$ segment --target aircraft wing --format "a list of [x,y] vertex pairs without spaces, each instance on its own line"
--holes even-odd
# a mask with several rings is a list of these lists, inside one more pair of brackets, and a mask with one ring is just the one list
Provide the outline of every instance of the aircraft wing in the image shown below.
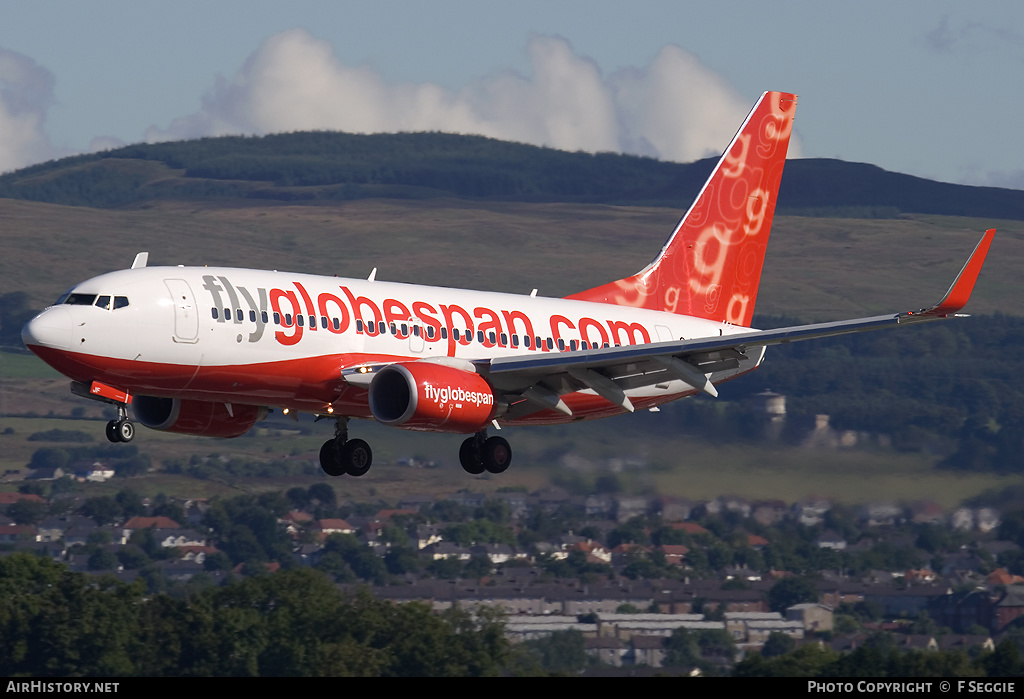
[[572,414],[559,396],[588,388],[625,410],[634,410],[624,390],[658,384],[676,378],[701,391],[717,397],[713,382],[717,371],[736,371],[741,366],[757,367],[767,346],[861,332],[887,327],[932,321],[953,316],[967,304],[996,231],[990,229],[984,235],[967,262],[941,301],[921,310],[839,321],[795,326],[762,331],[753,330],[719,336],[620,347],[502,357],[474,361],[477,371],[511,400],[511,418],[527,415],[542,409],[553,409]]

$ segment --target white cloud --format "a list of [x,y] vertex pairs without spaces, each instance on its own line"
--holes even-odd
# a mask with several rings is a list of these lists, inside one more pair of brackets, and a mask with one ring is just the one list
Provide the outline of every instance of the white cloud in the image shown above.
[[537,36],[528,41],[531,76],[508,72],[482,77],[461,90],[452,91],[430,83],[391,85],[371,68],[346,66],[338,61],[330,44],[299,28],[273,35],[250,56],[239,73],[230,79],[220,77],[204,98],[199,112],[174,120],[167,129],[149,128],[145,139],[155,141],[233,134],[261,134],[306,130],[335,130],[360,133],[411,131],[439,131],[474,134],[568,150],[629,152],[684,162],[722,152],[751,105],[719,76],[681,48],[666,45],[648,67],[623,70],[606,79],[593,61],[576,53],[565,38]]
[[54,99],[54,77],[50,72],[22,54],[0,48],[0,172],[4,172],[55,157],[57,157],[44,129],[46,114]]

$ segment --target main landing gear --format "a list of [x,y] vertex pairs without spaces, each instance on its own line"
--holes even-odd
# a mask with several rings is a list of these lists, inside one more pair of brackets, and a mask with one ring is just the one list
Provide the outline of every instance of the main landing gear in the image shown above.
[[503,473],[511,465],[512,453],[510,445],[504,438],[496,436],[488,438],[485,430],[481,430],[473,436],[466,439],[461,446],[459,456],[461,465],[466,472],[473,475],[479,475],[486,471],[493,474]]
[[369,446],[364,440],[358,439],[349,440],[347,427],[348,417],[341,416],[336,419],[335,437],[325,442],[321,447],[319,457],[322,470],[329,476],[339,476],[347,474],[356,477],[364,475],[368,472],[372,463],[372,451]]
[[121,442],[126,443],[132,441],[135,435],[135,428],[133,423],[127,419],[127,408],[125,404],[117,404],[118,418],[107,423],[105,430],[106,437],[110,442],[117,443]]
[[[372,450],[363,439],[348,439],[347,417],[341,416],[336,418],[335,438],[325,441],[320,450],[319,457],[321,467],[325,474],[333,477],[342,475],[359,476],[365,475],[369,471],[372,461]],[[486,430],[482,430],[464,441],[461,446],[459,456],[462,467],[468,474],[477,475],[486,472],[498,475],[508,469],[512,459],[512,450],[506,439],[497,436],[487,437]]]

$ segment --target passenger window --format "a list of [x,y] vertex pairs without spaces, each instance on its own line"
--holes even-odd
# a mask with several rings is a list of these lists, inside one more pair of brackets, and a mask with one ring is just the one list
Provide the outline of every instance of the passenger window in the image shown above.
[[443,339],[447,339],[448,335],[447,334],[447,328],[442,326],[441,331],[441,338]]
[[274,312],[273,317],[275,326],[276,325],[280,325],[281,323],[281,314],[278,312]]
[[304,316],[300,315],[296,315],[296,320],[298,327],[304,327]]
[[387,329],[386,323],[383,321],[378,321],[378,334],[382,334],[386,333]]
[[217,320],[219,316],[218,309],[215,307],[211,309],[212,313],[212,319]]
[[292,317],[290,313],[286,313],[284,316],[284,324],[287,328],[292,326]]
[[322,316],[321,319],[321,325],[323,329],[327,329],[328,327],[328,319],[326,316]]
[[565,343],[563,339],[559,337],[558,342],[558,346],[560,351],[564,351],[565,349]]
[[364,329],[363,321],[361,319],[357,319],[356,322],[356,328],[357,332],[362,333]]
[[334,330],[340,330],[340,321],[338,318],[332,318]]
[[261,319],[263,324],[266,325],[268,322],[268,315],[267,311],[261,311]]
[[238,322],[242,322],[244,318],[244,317],[242,309],[236,309],[236,319]]
[[255,323],[257,318],[255,310],[250,310],[249,315],[250,322],[254,322]]
[[511,338],[513,347],[518,347],[519,345],[519,336],[517,335],[512,335]]
[[309,326],[311,329],[315,329],[317,324],[315,315],[309,315]]

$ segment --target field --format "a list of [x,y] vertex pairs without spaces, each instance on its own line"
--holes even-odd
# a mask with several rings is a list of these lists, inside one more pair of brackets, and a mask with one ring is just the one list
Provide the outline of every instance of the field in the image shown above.
[[[159,202],[136,209],[103,210],[0,199],[0,293],[23,289],[37,308],[51,302],[70,285],[94,275],[130,265],[137,251],[150,251],[150,265],[219,265],[280,269],[363,278],[376,266],[378,279],[521,293],[537,288],[541,296],[561,296],[631,274],[646,265],[661,247],[682,212],[666,208],[484,202],[438,199],[416,201],[364,200],[335,205],[297,206],[242,202],[230,207],[221,202]],[[1017,272],[1024,262],[1024,222],[917,216],[878,220],[777,217],[769,247],[756,310],[761,313],[819,320],[914,309],[933,302],[941,296],[987,227],[1000,228],[987,266],[968,310],[977,313],[1019,313]]]

